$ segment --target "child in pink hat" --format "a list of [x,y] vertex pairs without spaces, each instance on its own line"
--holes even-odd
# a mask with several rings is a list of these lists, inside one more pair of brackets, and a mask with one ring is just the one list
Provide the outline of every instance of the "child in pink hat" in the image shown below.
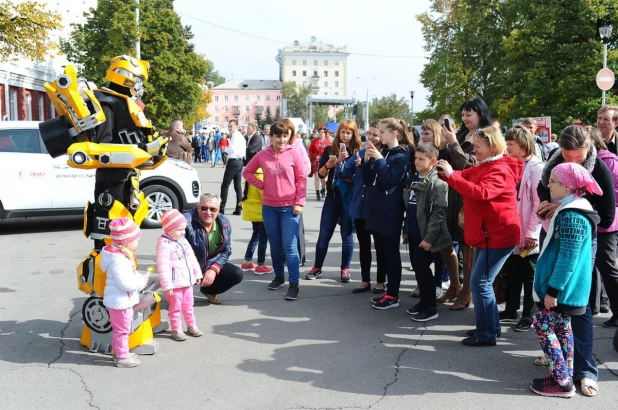
[[188,338],[182,329],[181,311],[188,328],[187,333],[195,338],[203,335],[196,325],[196,320],[193,309],[194,301],[192,285],[201,281],[202,274],[199,264],[191,247],[185,237],[185,229],[187,225],[187,220],[177,209],[172,209],[162,214],[161,221],[164,232],[157,240],[156,255],[157,268],[161,285],[166,299],[169,303],[168,315],[172,330],[172,338],[177,341],[183,341]]
[[129,353],[128,342],[133,315],[133,306],[139,302],[139,290],[144,288],[148,282],[148,275],[137,273],[134,253],[138,245],[138,241],[141,235],[141,230],[130,218],[122,217],[111,221],[109,225],[110,233],[113,243],[102,248],[101,268],[106,274],[106,282],[103,301],[108,310],[113,332],[112,343],[115,365],[122,368],[129,368],[138,366],[140,362],[135,354]]

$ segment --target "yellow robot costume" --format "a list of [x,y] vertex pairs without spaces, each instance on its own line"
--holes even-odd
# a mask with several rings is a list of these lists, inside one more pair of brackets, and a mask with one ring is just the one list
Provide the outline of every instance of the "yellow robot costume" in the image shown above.
[[[112,59],[106,78],[109,82],[108,88],[97,89],[90,83],[78,77],[74,65],[68,65],[55,81],[44,85],[60,117],[40,123],[39,127],[42,138],[51,156],[56,157],[68,153],[68,165],[75,168],[96,169],[94,203],[88,203],[84,213],[84,234],[94,240],[94,248],[77,268],[78,288],[90,296],[83,305],[82,315],[85,325],[79,342],[94,352],[102,349],[108,354],[111,348],[111,324],[108,312],[102,303],[106,277],[100,266],[100,251],[109,240],[109,220],[124,216],[132,218],[139,226],[147,214],[148,204],[138,186],[139,169],[153,169],[165,161],[164,150],[167,139],[157,136],[149,120],[145,117],[141,100],[144,83],[147,79],[149,63],[124,55]],[[168,329],[168,323],[161,320],[157,281],[153,279],[140,295],[140,302],[135,306],[129,345],[131,351],[140,354],[155,354],[159,345],[153,338],[153,334]]]

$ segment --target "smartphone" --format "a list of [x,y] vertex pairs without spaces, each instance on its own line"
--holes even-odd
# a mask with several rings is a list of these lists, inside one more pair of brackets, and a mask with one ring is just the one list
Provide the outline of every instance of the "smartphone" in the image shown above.
[[340,143],[340,151],[344,152],[346,151],[346,147],[345,143]]
[[451,131],[450,122],[446,117],[444,120],[444,122],[445,128],[449,131]]
[[337,160],[337,156],[335,155],[329,155],[329,160],[331,159],[336,161]]

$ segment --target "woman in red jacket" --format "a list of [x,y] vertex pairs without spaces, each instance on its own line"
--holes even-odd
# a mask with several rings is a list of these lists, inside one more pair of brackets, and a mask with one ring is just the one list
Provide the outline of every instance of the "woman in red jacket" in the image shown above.
[[520,225],[517,209],[517,184],[523,172],[523,162],[503,154],[506,146],[501,132],[497,128],[489,126],[476,132],[474,138],[474,154],[478,163],[473,167],[460,171],[454,171],[447,161],[441,159],[438,163],[439,175],[464,198],[464,234],[465,242],[474,248],[474,258],[471,279],[471,289],[475,312],[476,329],[468,333],[469,337],[461,341],[466,346],[495,346],[497,337],[501,332],[498,311],[492,284],[504,263],[519,242],[520,234]]
[[[308,149],[308,154],[312,164],[311,172],[314,174],[314,185],[316,192],[317,200],[319,201],[325,197],[326,192],[327,178],[321,179],[318,174],[319,165],[320,159],[326,147],[331,145],[330,139],[326,138],[326,133],[324,128],[320,128],[318,132],[318,137],[313,139]],[[321,191],[320,188],[320,178],[321,180]]]

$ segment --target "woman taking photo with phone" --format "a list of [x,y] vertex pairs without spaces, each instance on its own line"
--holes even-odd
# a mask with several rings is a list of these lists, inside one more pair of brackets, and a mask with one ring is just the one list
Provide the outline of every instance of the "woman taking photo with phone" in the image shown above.
[[373,307],[380,310],[399,307],[399,289],[402,273],[401,257],[399,248],[404,216],[405,206],[403,195],[406,183],[406,176],[410,166],[410,156],[414,154],[414,143],[406,125],[403,121],[392,118],[388,118],[381,121],[379,125],[380,138],[385,149],[380,152],[369,142],[366,149],[362,174],[365,187],[365,207],[367,215],[382,215],[387,216],[382,218],[369,218],[366,222],[366,229],[374,234],[376,242],[384,249],[388,282],[387,291],[383,295],[372,300]]
[[321,215],[319,236],[316,245],[316,250],[314,266],[306,276],[306,280],[314,280],[322,276],[322,267],[328,250],[328,246],[337,225],[339,222],[342,241],[341,272],[340,278],[341,282],[346,283],[350,281],[349,268],[351,261],[354,247],[352,219],[344,208],[342,193],[342,189],[352,189],[351,181],[341,183],[346,184],[340,187],[333,186],[336,163],[342,164],[349,156],[353,156],[361,148],[361,142],[356,122],[349,120],[343,120],[339,126],[332,145],[326,147],[321,157],[318,172],[319,178],[327,178],[326,196]]

